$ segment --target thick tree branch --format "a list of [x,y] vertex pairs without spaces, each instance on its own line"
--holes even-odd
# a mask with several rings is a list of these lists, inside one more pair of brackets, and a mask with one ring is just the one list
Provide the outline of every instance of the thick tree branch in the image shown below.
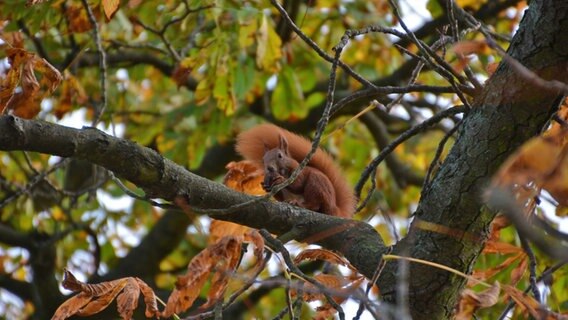
[[[41,121],[25,120],[11,116],[2,116],[0,120],[0,149],[5,151],[20,150],[32,151],[67,157],[73,157],[84,159],[113,171],[116,175],[128,180],[143,189],[148,197],[173,201],[176,197],[183,196],[190,206],[200,210],[228,208],[255,198],[229,189],[222,185],[192,174],[180,166],[162,157],[153,150],[138,145],[133,142],[113,137],[93,128],[75,129]],[[347,220],[320,214],[286,204],[266,201],[258,201],[237,213],[211,215],[217,219],[230,221],[256,228],[263,228],[272,233],[279,235],[292,232],[296,240],[319,244],[329,249],[341,252],[363,274],[371,276],[385,249],[381,238],[371,226],[363,222]]]
[[[458,137],[450,153],[430,184],[423,189],[422,196],[408,236],[396,245],[393,252],[398,253],[408,250],[412,257],[429,260],[466,272],[470,272],[477,257],[481,251],[491,222],[496,214],[484,208],[482,194],[491,177],[510,154],[520,145],[540,132],[557,108],[561,96],[557,90],[535,89],[530,78],[526,79],[507,63],[501,63],[494,75],[488,80],[482,93],[478,96],[472,109],[460,127]],[[545,80],[568,81],[568,52],[561,47],[568,42],[568,8],[563,0],[532,1],[509,48],[508,54]],[[463,287],[465,280],[439,270],[411,263],[409,272],[414,275],[409,281],[410,295],[409,300],[414,319],[445,319],[451,317],[459,292]],[[396,300],[396,264],[388,263],[378,283],[387,301]]]

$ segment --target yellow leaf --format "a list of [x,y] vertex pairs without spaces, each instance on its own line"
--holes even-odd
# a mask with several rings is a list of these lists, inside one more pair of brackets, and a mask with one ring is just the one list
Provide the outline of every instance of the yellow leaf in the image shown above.
[[273,27],[269,25],[267,17],[263,15],[261,24],[256,36],[257,38],[256,63],[258,67],[264,70],[275,72],[280,69],[279,61],[282,55],[281,46],[281,39],[275,31]]

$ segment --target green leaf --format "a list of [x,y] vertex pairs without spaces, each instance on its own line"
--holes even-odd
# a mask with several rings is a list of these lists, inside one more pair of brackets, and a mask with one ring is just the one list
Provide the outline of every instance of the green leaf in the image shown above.
[[279,75],[277,84],[272,97],[273,112],[275,117],[282,120],[287,119],[292,120],[304,118],[308,115],[308,110],[305,106],[304,97],[302,87],[296,74],[292,68],[288,66],[284,66],[281,73]]

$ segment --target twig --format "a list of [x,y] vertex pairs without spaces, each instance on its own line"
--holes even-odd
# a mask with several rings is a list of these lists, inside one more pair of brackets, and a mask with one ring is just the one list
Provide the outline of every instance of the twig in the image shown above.
[[389,154],[399,145],[411,137],[422,131],[446,117],[465,112],[466,108],[463,106],[457,106],[441,112],[424,121],[424,122],[409,129],[395,139],[385,148],[373,160],[365,169],[355,187],[355,194],[357,198],[360,198],[361,192],[364,185],[369,178],[371,174],[386,157]]
[[93,34],[97,48],[98,53],[99,57],[99,64],[101,71],[100,81],[101,85],[102,97],[101,106],[96,110],[94,118],[92,122],[92,127],[96,127],[106,109],[107,105],[107,72],[106,53],[102,45],[102,42],[99,30],[99,26],[97,22],[93,12],[87,0],[82,0],[83,5],[87,13],[88,18],[93,27]]
[[[389,4],[391,5],[393,13],[397,18],[401,26],[416,45],[423,55],[428,58],[424,60],[426,64],[436,71],[449,82],[451,86],[455,89],[455,93],[466,107],[470,108],[470,104],[454,80],[454,76],[461,84],[465,85],[467,81],[464,77],[455,71],[447,62],[442,59],[433,51],[421,41],[416,36],[406,25],[403,20],[396,4],[393,0],[389,0]],[[429,58],[433,59],[436,63],[432,62]]]
[[0,203],[0,209],[4,208],[7,205],[12,201],[17,198],[23,194],[28,192],[35,186],[44,179],[50,174],[56,170],[66,165],[69,159],[66,158],[57,163],[47,170],[31,178],[29,182],[25,187],[20,189],[9,196],[3,199]]
[[107,171],[110,177],[116,184],[119,188],[129,196],[135,199],[141,200],[149,203],[153,206],[160,207],[160,208],[176,210],[181,210],[177,206],[167,203],[161,203],[137,194],[129,189],[123,184],[121,180],[116,177],[111,171]]
[[260,233],[268,244],[277,252],[281,254],[286,264],[290,271],[298,276],[304,280],[314,285],[325,297],[327,301],[338,313],[341,320],[345,320],[345,315],[340,305],[336,303],[334,299],[330,295],[327,288],[320,283],[314,279],[306,275],[296,266],[292,260],[288,251],[284,246],[281,241],[272,237],[266,230],[260,230]]
[[[329,62],[335,63],[335,59],[329,55],[322,49],[311,39],[307,35],[303,33],[290,17],[284,8],[275,0],[270,0],[271,4],[278,10],[285,21],[287,21],[291,29],[308,45],[321,57],[325,60]],[[362,76],[357,73],[344,63],[339,60],[338,64],[344,71],[366,87],[376,88],[376,86]]]
[[529,281],[531,289],[532,289],[533,295],[538,303],[542,303],[540,292],[537,285],[536,277],[536,264],[537,266],[536,258],[527,240],[523,237],[519,235],[520,241],[523,249],[527,255],[529,262]]
[[427,188],[430,182],[431,176],[434,169],[438,164],[439,166],[439,160],[444,149],[445,145],[451,136],[456,132],[459,127],[460,123],[461,124],[461,120],[451,129],[445,135],[440,141],[433,159],[431,162],[429,167],[425,176],[425,179],[423,185],[424,190]]

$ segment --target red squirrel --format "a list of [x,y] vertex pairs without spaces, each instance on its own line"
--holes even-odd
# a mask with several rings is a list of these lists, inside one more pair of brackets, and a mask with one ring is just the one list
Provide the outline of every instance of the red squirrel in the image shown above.
[[[308,164],[293,183],[274,196],[279,201],[284,201],[315,211],[339,217],[351,218],[355,210],[355,198],[351,189],[337,166],[330,155],[318,148],[316,152]],[[262,186],[268,192],[276,185],[286,180],[297,167],[311,149],[312,143],[305,138],[274,125],[268,124],[262,124],[242,133],[237,138],[236,151],[246,159],[255,162],[258,166],[263,167],[265,176]]]

